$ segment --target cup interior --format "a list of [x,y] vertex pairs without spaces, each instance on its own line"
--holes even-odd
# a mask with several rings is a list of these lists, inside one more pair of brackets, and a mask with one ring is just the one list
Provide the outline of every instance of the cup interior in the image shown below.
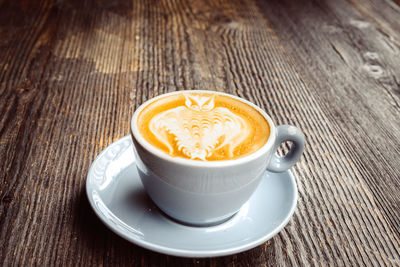
[[[145,102],[137,108],[132,117],[131,122],[131,132],[134,139],[144,148],[149,152],[158,157],[177,164],[206,167],[223,167],[231,165],[242,164],[252,160],[261,156],[268,152],[272,148],[276,138],[276,128],[272,120],[264,110],[251,102],[239,97],[229,94],[217,91],[201,90],[187,90],[183,91],[176,91],[160,95]],[[183,93],[208,93],[226,96],[239,101],[248,105],[260,113],[265,118],[269,125],[270,129],[270,135],[266,143],[256,151],[248,155],[234,159],[214,161],[203,161],[171,156],[150,144],[141,134],[138,129],[137,120],[140,113],[146,106],[161,98],[176,94],[181,94]]]

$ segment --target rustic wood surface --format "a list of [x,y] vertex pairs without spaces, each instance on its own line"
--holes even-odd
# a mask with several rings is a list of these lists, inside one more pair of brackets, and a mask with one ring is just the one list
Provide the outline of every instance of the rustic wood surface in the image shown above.
[[[127,1],[123,0],[73,1],[0,1],[0,266],[58,265],[79,266],[125,265],[266,266],[322,265],[355,266],[400,266],[400,0],[321,1],[265,0]],[[290,123],[299,126],[307,137],[307,146],[303,157],[293,170],[297,178],[299,194],[298,207],[289,224],[277,235],[266,243],[246,252],[220,258],[190,259],[162,255],[131,244],[113,233],[102,224],[90,208],[85,193],[86,174],[94,157],[108,145],[129,133],[129,120],[136,107],[146,100],[161,93],[186,89],[210,89],[228,92],[248,99],[265,109],[278,124]]]

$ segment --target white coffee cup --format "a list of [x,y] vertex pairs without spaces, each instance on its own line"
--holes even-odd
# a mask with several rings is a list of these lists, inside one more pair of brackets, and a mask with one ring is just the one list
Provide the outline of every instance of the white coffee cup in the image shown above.
[[[221,223],[234,215],[253,194],[261,180],[265,171],[282,172],[293,166],[299,159],[303,151],[305,142],[303,133],[297,127],[288,125],[276,126],[268,115],[260,108],[248,101],[238,97],[220,92],[195,90],[197,91],[179,91],[158,96],[142,104],[135,112],[131,121],[131,134],[135,150],[137,168],[144,187],[150,197],[159,208],[166,214],[180,222],[192,225],[205,226]],[[172,157],[148,143],[138,130],[137,121],[139,113],[148,105],[159,98],[174,94],[191,93],[190,92],[203,93],[211,93],[228,96],[244,103],[257,110],[268,121],[270,128],[270,137],[264,145],[252,154],[235,159],[219,161],[203,161]],[[292,144],[289,153],[282,157],[277,156],[276,152],[281,143],[290,140]]]

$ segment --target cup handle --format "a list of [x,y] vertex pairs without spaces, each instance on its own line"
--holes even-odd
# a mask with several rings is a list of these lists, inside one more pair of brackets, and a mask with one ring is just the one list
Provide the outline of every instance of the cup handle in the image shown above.
[[[304,149],[305,144],[305,140],[304,135],[300,129],[294,126],[288,125],[282,125],[277,127],[277,135],[275,143],[273,149],[275,152],[267,168],[268,171],[277,172],[283,172],[290,168],[298,161],[302,154]],[[276,154],[276,150],[277,151],[281,143],[286,141],[290,141],[294,143],[291,146],[290,150],[285,156],[281,157]]]

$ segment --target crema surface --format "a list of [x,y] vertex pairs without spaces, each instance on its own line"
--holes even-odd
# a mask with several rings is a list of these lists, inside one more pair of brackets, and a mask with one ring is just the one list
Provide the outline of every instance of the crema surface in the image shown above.
[[165,153],[173,157],[179,157],[196,160],[208,161],[227,160],[234,159],[248,155],[256,151],[266,143],[270,134],[270,128],[268,122],[257,110],[242,102],[228,96],[210,93],[187,93],[183,93],[166,96],[150,103],[138,114],[137,125],[140,133],[149,143]]

